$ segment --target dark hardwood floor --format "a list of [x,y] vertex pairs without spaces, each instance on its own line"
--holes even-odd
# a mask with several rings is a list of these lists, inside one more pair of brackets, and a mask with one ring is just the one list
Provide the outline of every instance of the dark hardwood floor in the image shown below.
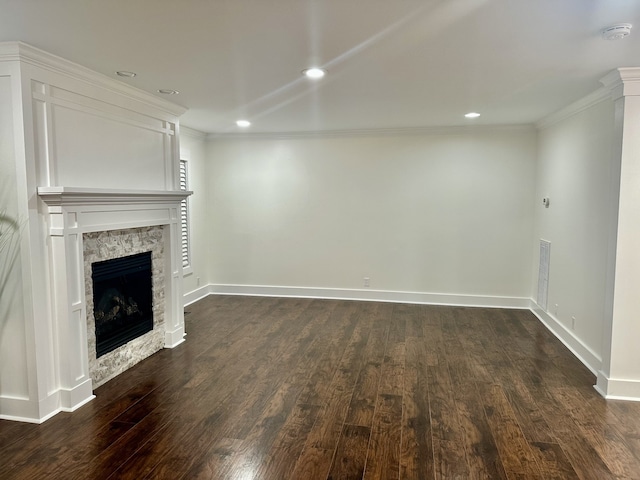
[[580,479],[640,478],[640,404],[602,399],[593,389],[594,377],[527,311],[320,300],[217,296],[205,299],[187,308],[187,342],[172,350],[163,350],[96,390],[97,398],[73,413],[60,413],[41,426],[0,421],[0,479],[232,479],[236,480],[333,479]]

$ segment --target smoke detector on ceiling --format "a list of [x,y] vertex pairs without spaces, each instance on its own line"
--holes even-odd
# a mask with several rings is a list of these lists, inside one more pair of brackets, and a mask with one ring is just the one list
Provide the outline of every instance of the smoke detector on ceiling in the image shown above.
[[604,39],[609,40],[619,40],[627,37],[630,33],[632,26],[631,24],[619,24],[607,28],[603,30],[602,34]]

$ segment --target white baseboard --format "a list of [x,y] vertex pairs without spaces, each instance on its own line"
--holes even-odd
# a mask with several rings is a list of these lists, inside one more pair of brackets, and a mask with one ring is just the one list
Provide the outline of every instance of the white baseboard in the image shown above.
[[45,421],[51,418],[61,411],[59,408],[46,416],[42,418],[35,418],[6,414],[0,414],[0,419],[5,420],[21,422],[27,423],[40,424],[44,423]]
[[85,403],[93,398],[93,395],[79,404],[68,408],[61,407],[61,391],[57,390],[38,401],[25,398],[0,397],[0,411],[4,412],[0,415],[0,419],[40,424],[51,418],[61,411],[72,411],[78,408]]
[[597,382],[594,387],[604,398],[614,400],[640,401],[640,381],[636,380],[618,379],[609,379],[603,371],[599,371],[597,375]]
[[60,399],[60,410],[70,412],[75,410],[94,398],[93,391],[92,381],[89,377],[85,381],[71,389],[66,389],[60,388],[58,391]]
[[[523,297],[510,297],[446,294],[418,292],[408,292],[362,289],[350,289],[298,287],[250,285],[210,284],[208,288],[208,294],[283,297],[331,299],[421,304],[478,307],[510,308],[529,309],[530,299]],[[203,298],[204,287],[196,292]]]
[[211,294],[212,292],[209,284],[201,287],[190,292],[184,294],[183,299],[183,306],[187,306]]
[[96,398],[93,394],[92,395],[86,398],[82,401],[68,408],[64,407],[60,407],[60,411],[67,412],[73,412],[91,401]]
[[0,415],[0,419],[18,421],[32,423],[41,423],[43,420],[39,418],[38,412],[38,407],[36,403],[27,398],[15,398],[4,396],[0,396],[0,412],[4,412]]
[[578,338],[573,332],[568,329],[554,317],[543,310],[532,299],[530,302],[530,309],[547,328],[576,356],[594,375],[598,375],[602,362],[601,358]]
[[164,348],[174,348],[184,342],[184,338],[185,334],[184,330],[184,326],[180,326],[179,328],[173,331],[165,331],[165,341]]

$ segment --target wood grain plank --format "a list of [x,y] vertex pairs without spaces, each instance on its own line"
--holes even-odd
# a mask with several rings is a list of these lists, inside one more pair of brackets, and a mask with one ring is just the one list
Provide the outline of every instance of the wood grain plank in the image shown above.
[[180,477],[172,477],[177,478],[204,480],[216,480],[226,478],[233,467],[232,463],[233,455],[240,447],[242,441],[238,439],[221,438],[216,440],[208,450],[199,457],[195,458],[191,467]]
[[508,476],[513,478],[534,479],[543,478],[542,473],[532,450],[520,428],[513,412],[500,385],[483,385],[478,386],[487,419],[498,449],[503,465]]
[[314,405],[297,404],[276,438],[266,460],[261,468],[257,472],[259,478],[293,478],[292,474],[296,464],[297,460],[301,453],[310,431],[314,424],[321,409],[321,407]]
[[371,432],[371,428],[358,425],[345,425],[339,440],[329,474],[327,478],[331,480],[361,480],[363,477]]
[[579,478],[565,454],[560,445],[541,442],[534,442],[530,444],[541,470],[544,480],[576,480]]
[[403,407],[401,431],[400,478],[408,480],[425,480],[434,478],[434,455],[429,404],[429,399],[426,346],[423,337],[410,336],[406,337],[406,356],[403,392]]
[[638,474],[636,458],[627,446],[623,437],[616,426],[606,422],[606,417],[594,415],[594,411],[588,405],[582,395],[574,389],[566,388],[552,387],[548,390],[554,398],[566,406],[567,410],[582,433],[590,442],[613,474],[618,476],[630,478]]
[[507,479],[507,477],[490,426],[487,420],[477,385],[473,380],[466,358],[458,355],[456,350],[455,355],[448,357],[454,400],[461,429],[463,434],[462,443],[466,452],[471,478]]
[[400,469],[401,424],[402,416],[402,396],[395,395],[379,394],[378,399],[366,462],[364,480],[392,480],[399,479]]
[[616,478],[594,447],[589,438],[584,436],[564,406],[558,402],[556,398],[552,396],[544,385],[529,382],[527,386],[534,397],[538,399],[538,404],[548,424],[553,426],[554,435],[579,478],[594,478],[606,480]]
[[345,422],[352,425],[371,427],[374,413],[376,400],[384,358],[385,347],[388,337],[389,327],[388,322],[383,320],[391,313],[389,307],[382,304],[377,304],[369,337],[363,352],[363,359],[366,363],[362,367],[358,376]]
[[429,397],[434,454],[434,467],[436,479],[459,478],[467,478],[469,474],[469,467],[464,442],[465,432],[462,431],[458,415],[452,386],[447,365],[443,359],[441,364],[428,367],[428,379]]

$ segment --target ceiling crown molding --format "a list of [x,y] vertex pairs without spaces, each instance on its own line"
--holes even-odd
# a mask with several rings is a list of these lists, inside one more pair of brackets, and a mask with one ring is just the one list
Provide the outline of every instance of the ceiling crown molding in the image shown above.
[[600,81],[609,92],[614,99],[616,99],[622,96],[640,96],[640,67],[627,67],[614,70],[602,78]]
[[529,132],[534,130],[534,126],[529,124],[520,125],[486,125],[431,127],[421,127],[386,129],[359,129],[326,131],[292,132],[218,133],[207,133],[207,140],[252,140],[275,139],[331,138],[342,137],[371,137],[394,136],[413,136],[444,135],[481,134],[511,132]]
[[182,125],[180,125],[180,135],[182,136],[186,136],[202,140],[207,139],[207,133]]
[[0,42],[0,62],[19,61],[99,87],[133,100],[141,102],[169,115],[180,116],[186,112],[187,108],[167,101],[149,93],[131,86],[85,67],[22,42]]
[[536,129],[542,129],[547,128],[573,116],[597,104],[610,98],[610,92],[606,87],[602,87],[586,96],[572,103],[558,111],[551,114],[536,122]]

